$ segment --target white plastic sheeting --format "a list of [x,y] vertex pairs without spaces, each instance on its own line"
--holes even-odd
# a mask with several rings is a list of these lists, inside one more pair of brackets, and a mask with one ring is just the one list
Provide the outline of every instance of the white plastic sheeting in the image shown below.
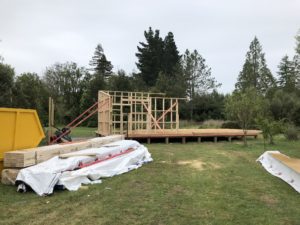
[[[140,144],[136,141],[124,140],[108,144],[99,148],[92,148],[70,153],[73,156],[63,159],[56,156],[47,161],[41,163],[31,167],[20,170],[16,180],[17,184],[24,183],[31,187],[39,196],[52,194],[55,184],[63,185],[67,189],[73,191],[78,190],[82,184],[102,183],[101,182],[100,178],[110,177],[121,174],[140,167],[145,163],[152,161],[151,155],[148,151],[146,147]],[[82,168],[78,169],[81,164],[92,164]],[[93,162],[98,162],[93,164]]]
[[[300,173],[288,166],[283,162],[273,156],[272,154],[282,154],[278,151],[267,151],[264,153],[257,159],[268,172],[273,175],[277,177],[278,177],[286,182],[291,186],[298,192],[300,193]],[[283,155],[284,156],[286,157],[287,156]]]

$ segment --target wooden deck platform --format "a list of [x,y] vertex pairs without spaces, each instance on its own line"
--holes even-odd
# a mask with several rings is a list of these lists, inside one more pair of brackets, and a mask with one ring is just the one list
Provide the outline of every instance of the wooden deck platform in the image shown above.
[[[234,138],[242,138],[244,135],[243,130],[239,129],[177,129],[179,130],[173,129],[174,130],[168,129],[163,130],[153,130],[149,131],[141,130],[136,130],[128,133],[127,138],[130,139],[136,139],[138,140],[143,139],[147,139],[147,143],[151,143],[151,139],[155,139],[164,138],[166,143],[169,143],[169,139],[175,139],[182,138],[182,143],[186,143],[187,138],[191,139],[193,138],[200,142],[201,142],[201,138],[209,138],[209,137],[213,138],[214,142],[218,142],[218,138],[227,138],[229,142]],[[246,136],[248,137],[252,137],[256,138],[261,131],[257,130],[248,130]]]

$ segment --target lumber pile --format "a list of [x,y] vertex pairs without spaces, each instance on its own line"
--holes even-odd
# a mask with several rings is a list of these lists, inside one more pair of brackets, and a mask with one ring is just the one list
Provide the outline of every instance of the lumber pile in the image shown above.
[[112,135],[110,136],[93,138],[86,141],[58,144],[51,145],[28,149],[6,152],[4,155],[4,166],[5,168],[2,172],[2,183],[9,184],[14,183],[15,177],[14,176],[20,169],[40,163],[50,159],[50,158],[64,154],[74,152],[85,149],[94,147],[95,148],[100,147],[104,145],[115,141],[124,140],[124,135]]
[[6,152],[4,158],[4,167],[15,167],[19,168],[31,166],[36,164],[36,150],[34,149],[28,149],[27,151],[25,150],[21,150],[9,152]]

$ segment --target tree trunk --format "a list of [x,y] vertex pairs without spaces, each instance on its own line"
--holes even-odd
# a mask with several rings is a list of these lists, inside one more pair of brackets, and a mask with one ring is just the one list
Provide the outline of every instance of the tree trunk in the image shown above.
[[243,135],[244,146],[247,146],[247,137],[246,139],[247,130],[245,129],[243,129],[244,137]]
[[270,145],[274,145],[275,143],[274,142],[273,135],[270,135],[269,145],[270,143]]

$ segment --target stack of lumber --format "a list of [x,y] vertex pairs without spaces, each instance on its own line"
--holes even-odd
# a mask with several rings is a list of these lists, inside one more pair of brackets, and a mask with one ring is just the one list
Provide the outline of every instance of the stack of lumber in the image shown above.
[[120,140],[121,140],[120,137],[121,136],[123,137],[122,141],[124,139],[124,135],[114,135],[110,136],[94,138],[89,140],[92,145],[93,148],[97,148],[109,143],[114,142]]
[[14,174],[20,169],[40,163],[50,159],[50,158],[64,154],[81,150],[94,147],[94,148],[103,146],[103,145],[120,140],[124,140],[124,135],[113,135],[111,136],[93,138],[85,141],[68,143],[51,145],[28,149],[6,152],[4,155],[4,166],[5,168],[2,172],[2,179],[3,183],[8,183],[13,184],[9,180],[15,179]]
[[31,166],[36,164],[36,150],[34,149],[29,149],[26,151],[27,150],[22,150],[7,152],[5,153],[4,162],[4,167],[15,167],[19,168]]

